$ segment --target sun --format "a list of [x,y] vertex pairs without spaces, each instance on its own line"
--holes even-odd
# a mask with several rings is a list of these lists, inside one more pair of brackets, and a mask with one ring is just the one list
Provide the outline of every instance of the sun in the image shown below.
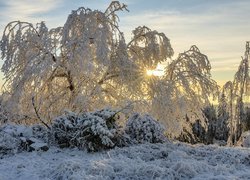
[[146,74],[149,76],[159,76],[159,77],[164,75],[164,67],[160,65],[159,65],[155,68],[157,69],[150,69],[146,70]]

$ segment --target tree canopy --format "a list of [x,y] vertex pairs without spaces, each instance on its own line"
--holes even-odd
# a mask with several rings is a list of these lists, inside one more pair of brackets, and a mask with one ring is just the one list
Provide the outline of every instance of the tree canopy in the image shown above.
[[[128,103],[133,103],[134,110],[140,112],[150,112],[156,117],[170,126],[177,123],[177,127],[182,127],[181,122],[187,113],[202,118],[201,107],[209,101],[209,96],[217,94],[217,85],[211,78],[210,72],[211,68],[207,55],[202,54],[196,46],[192,46],[188,51],[179,54],[176,60],[169,61],[174,53],[169,39],[164,33],[160,33],[145,26],[140,26],[133,30],[131,40],[127,43],[119,25],[118,11],[127,11],[127,6],[114,0],[104,12],[81,7],[73,11],[68,17],[63,27],[48,29],[44,22],[34,25],[28,22],[12,21],[5,28],[0,45],[4,63],[2,67],[5,80],[3,91],[5,95],[5,105],[11,112],[13,120],[19,120],[24,119],[32,122],[36,120],[39,113],[47,122],[62,113],[66,108],[76,112],[84,112],[108,106],[117,107],[122,107]],[[146,75],[146,70],[155,69],[158,64],[170,61],[165,70],[165,75],[160,77]]]

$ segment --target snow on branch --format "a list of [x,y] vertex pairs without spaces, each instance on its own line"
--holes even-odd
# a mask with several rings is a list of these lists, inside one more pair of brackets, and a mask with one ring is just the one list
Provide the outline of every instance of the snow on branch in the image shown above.
[[131,41],[129,42],[127,46],[132,59],[137,63],[146,67],[152,69],[156,68],[157,64],[166,61],[168,57],[169,58],[172,57],[174,53],[169,40],[164,33],[160,33],[156,31],[152,31],[152,30],[145,26],[138,26],[133,32],[133,37]]

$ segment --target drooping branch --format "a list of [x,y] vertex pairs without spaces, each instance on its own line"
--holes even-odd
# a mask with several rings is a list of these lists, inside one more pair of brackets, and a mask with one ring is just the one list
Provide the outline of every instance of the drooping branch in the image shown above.
[[211,94],[215,93],[215,96],[218,92],[218,87],[216,83],[212,78],[211,80],[211,73],[210,75],[211,66],[208,59],[206,55],[202,54],[196,46],[191,46],[190,50],[180,54],[177,59],[172,61],[169,65],[166,70],[166,74],[165,78],[171,81],[174,81],[178,86],[178,84],[185,89],[189,89],[191,91],[196,91],[197,87],[201,93],[203,97],[203,98],[207,99],[207,97],[205,98],[205,95],[211,93]]
[[111,3],[104,13],[105,13],[107,17],[112,16],[113,19],[117,18],[119,19],[117,15],[115,13],[116,11],[120,11],[121,9],[121,11],[125,10],[129,12],[128,8],[127,10],[127,5],[123,4],[122,4],[118,1],[112,1]]
[[135,62],[137,65],[145,67],[148,69],[155,69],[158,63],[161,63],[166,61],[167,59],[172,57],[174,53],[169,40],[164,33],[158,33],[157,31],[153,31],[147,27],[145,26],[139,26],[133,31],[133,35],[132,39],[127,45],[128,52],[130,56]]

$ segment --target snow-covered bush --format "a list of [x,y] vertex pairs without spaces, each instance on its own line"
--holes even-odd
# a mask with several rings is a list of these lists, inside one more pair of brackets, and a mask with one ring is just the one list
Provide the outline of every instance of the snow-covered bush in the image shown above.
[[18,152],[25,150],[25,151],[42,150],[46,151],[49,148],[47,143],[48,141],[48,132],[44,127],[39,125],[29,126],[19,125],[7,124],[0,127],[0,155],[10,154]]
[[18,153],[19,149],[21,143],[20,139],[14,137],[7,133],[1,132],[0,130],[0,158],[3,155],[16,153],[17,151]]
[[20,137],[31,138],[35,138],[40,139],[45,142],[48,141],[48,130],[43,126],[36,124],[37,125],[28,126],[22,125],[6,124],[0,128],[0,132],[6,133],[14,137]]
[[3,102],[3,95],[1,95],[0,98],[0,125],[6,123],[8,120],[8,118],[6,110],[4,107]]
[[239,145],[243,147],[250,147],[250,131],[245,131],[247,132],[242,133],[241,137],[238,142],[237,145]]
[[243,130],[244,131],[249,131],[250,129],[250,107],[245,107],[244,113],[245,111],[244,117],[242,123],[243,128],[242,126]]
[[147,142],[152,143],[160,143],[165,141],[166,139],[165,135],[164,137],[164,132],[165,128],[157,121],[149,115],[148,114],[144,115],[143,116],[137,113],[138,114],[135,114],[128,119],[125,129],[125,131],[135,143],[143,143]]
[[116,124],[116,120],[119,119],[115,111],[108,109],[104,109],[99,111],[94,112],[82,113],[78,114],[71,112],[66,112],[65,115],[56,118],[53,122],[52,127],[52,131],[54,134],[55,142],[61,147],[77,147],[81,149],[85,149],[85,148],[89,151],[97,151],[103,149],[111,148],[120,143],[120,137],[122,137],[122,132]]
[[207,141],[207,132],[206,125],[207,127],[207,122],[205,123],[200,119],[191,120],[194,118],[197,118],[194,116],[189,116],[189,114],[186,114],[185,121],[186,121],[184,126],[183,127],[182,131],[180,135],[176,137],[176,139],[182,142],[191,143],[191,144],[202,143],[206,143]]

